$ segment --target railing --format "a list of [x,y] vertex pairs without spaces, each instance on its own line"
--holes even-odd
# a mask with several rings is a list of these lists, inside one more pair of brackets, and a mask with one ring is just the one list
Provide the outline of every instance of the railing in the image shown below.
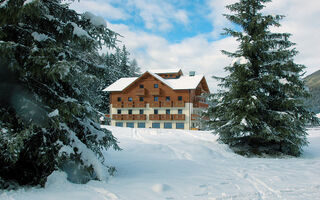
[[172,120],[185,120],[185,114],[173,114],[173,116]]
[[133,117],[134,120],[146,120],[146,115],[144,114],[134,114]]
[[160,107],[160,102],[150,102],[149,106],[150,104],[150,107]]
[[132,103],[134,102],[123,102],[123,108],[132,108],[134,104]]
[[112,117],[113,120],[122,120],[122,115],[120,114],[113,114]]
[[160,120],[160,115],[156,114],[150,114],[149,116],[149,120]]
[[173,107],[185,107],[185,102],[183,101],[175,101],[177,102],[173,102]]
[[191,114],[191,120],[198,120],[200,116],[196,114]]
[[136,91],[136,95],[139,96],[145,96],[145,88],[140,88]]
[[134,102],[134,107],[139,108],[146,107],[146,103],[144,102]]
[[160,120],[171,120],[172,118],[173,117],[169,114],[160,114],[159,117],[160,115]]
[[122,102],[116,102],[112,104],[112,107],[115,108],[122,108],[123,104],[122,106]]
[[122,116],[122,120],[134,120],[133,115],[131,114],[123,114]]
[[208,108],[208,104],[201,102],[195,102],[193,105],[193,107],[200,108]]
[[161,102],[161,107],[172,107],[172,101],[163,101],[165,102]]

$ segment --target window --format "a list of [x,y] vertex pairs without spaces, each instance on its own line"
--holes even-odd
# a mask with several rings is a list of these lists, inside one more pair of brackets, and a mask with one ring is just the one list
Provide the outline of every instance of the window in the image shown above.
[[160,123],[152,123],[152,128],[160,128]]
[[167,96],[166,99],[166,101],[170,101],[170,96]]
[[121,127],[123,127],[123,122],[116,122],[116,126]]
[[138,128],[145,128],[145,123],[143,122],[139,122],[138,124]]
[[139,112],[140,116],[142,114],[144,114],[144,110],[142,109],[140,109]]
[[169,76],[172,77],[172,75]]
[[166,109],[166,114],[170,114],[170,109]]
[[154,101],[157,102],[158,101],[158,97],[154,97]]
[[139,101],[142,102],[144,101],[144,97],[139,97]]
[[165,75],[165,77],[168,77],[168,75]]
[[118,97],[117,100],[119,102],[121,102],[121,97]]
[[117,111],[117,114],[121,114],[121,110],[119,108]]
[[128,97],[128,101],[132,102],[130,101],[132,101],[132,97]]
[[134,122],[127,122],[126,125],[126,127],[134,128]]
[[172,129],[172,123],[166,122],[164,124],[164,128],[168,129]]
[[176,129],[184,129],[184,123],[176,123]]
[[182,96],[178,96],[178,101],[182,101]]
[[154,114],[158,114],[158,109],[155,109],[154,112]]
[[154,84],[154,88],[158,88],[159,87],[158,84]]
[[182,109],[178,109],[178,114],[182,114]]
[[140,88],[144,88],[144,85],[140,84],[139,87]]
[[129,109],[128,112],[128,114],[132,115],[132,109]]

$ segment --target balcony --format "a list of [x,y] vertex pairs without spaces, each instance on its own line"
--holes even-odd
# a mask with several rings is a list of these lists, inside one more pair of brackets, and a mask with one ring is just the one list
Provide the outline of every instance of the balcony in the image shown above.
[[140,88],[136,91],[136,95],[139,96],[145,96],[145,88]]
[[185,107],[185,102],[183,101],[175,101],[177,102],[173,102],[173,107]]
[[150,114],[149,116],[149,120],[160,120],[160,115],[156,114]]
[[129,114],[122,114],[122,120],[134,120],[134,119],[133,115]]
[[132,108],[134,104],[132,103],[134,102],[123,102],[123,108]]
[[122,120],[122,115],[120,114],[113,114],[112,117],[113,120]]
[[164,101],[166,102],[161,102],[161,107],[172,107],[172,101]]
[[160,120],[171,120],[171,115],[169,114],[161,114],[159,115],[160,117],[159,116]]
[[115,108],[122,108],[122,102],[116,102],[112,104],[112,107]]
[[198,108],[208,108],[208,104],[201,102],[195,102],[193,106],[193,107]]
[[171,116],[173,116],[172,120],[185,120],[185,114],[174,114]]
[[134,114],[133,117],[134,120],[146,120],[146,115],[144,114]]
[[198,120],[200,116],[196,114],[191,114],[191,120]]
[[150,95],[151,95],[155,96],[160,95],[160,88],[153,88],[149,90]]
[[146,107],[146,103],[144,102],[134,102],[134,107],[137,108],[142,108]]
[[150,102],[150,107],[160,107],[160,102]]

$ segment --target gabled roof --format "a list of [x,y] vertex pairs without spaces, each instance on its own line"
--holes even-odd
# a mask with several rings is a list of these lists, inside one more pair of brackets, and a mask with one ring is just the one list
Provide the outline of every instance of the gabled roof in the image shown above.
[[121,78],[106,88],[102,90],[104,91],[121,91],[123,90],[137,79],[139,78],[137,77],[131,77],[129,78]]
[[174,79],[165,79],[154,73],[154,72],[147,71],[140,76],[140,77],[126,78],[122,78],[118,80],[103,90],[103,91],[107,91],[111,92],[112,91],[122,91],[127,88],[131,85],[141,77],[146,75],[147,74],[149,74],[163,83],[169,87],[174,90],[179,90],[196,89],[200,82],[204,79],[204,75],[186,76],[180,76],[180,78]]
[[174,73],[178,73],[182,70],[178,68],[176,69],[152,69],[147,71],[157,74],[165,74],[169,73],[167,74]]

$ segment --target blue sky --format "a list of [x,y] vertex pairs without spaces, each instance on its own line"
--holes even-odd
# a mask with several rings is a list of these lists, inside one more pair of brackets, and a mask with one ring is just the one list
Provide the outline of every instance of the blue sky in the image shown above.
[[[238,0],[81,0],[71,4],[71,7],[80,13],[88,11],[96,15],[102,16],[107,22],[107,26],[124,37],[119,39],[126,45],[131,54],[131,58],[136,58],[142,71],[150,69],[163,68],[182,68],[185,74],[194,70],[198,73],[205,74],[210,88],[213,91],[217,89],[217,83],[211,77],[212,75],[219,76],[225,76],[224,67],[231,63],[231,59],[221,54],[221,50],[235,51],[237,47],[237,43],[233,38],[221,36],[223,27],[233,27],[222,15],[227,12],[225,6]],[[318,36],[320,32],[320,1],[316,0],[275,0],[271,3],[268,3],[264,12],[270,14],[282,14],[287,17],[281,22],[282,26],[272,31],[287,32],[292,33],[291,41],[297,43],[296,47],[300,53],[296,58],[296,62],[302,64],[306,65],[306,75],[320,69],[320,37]]]

